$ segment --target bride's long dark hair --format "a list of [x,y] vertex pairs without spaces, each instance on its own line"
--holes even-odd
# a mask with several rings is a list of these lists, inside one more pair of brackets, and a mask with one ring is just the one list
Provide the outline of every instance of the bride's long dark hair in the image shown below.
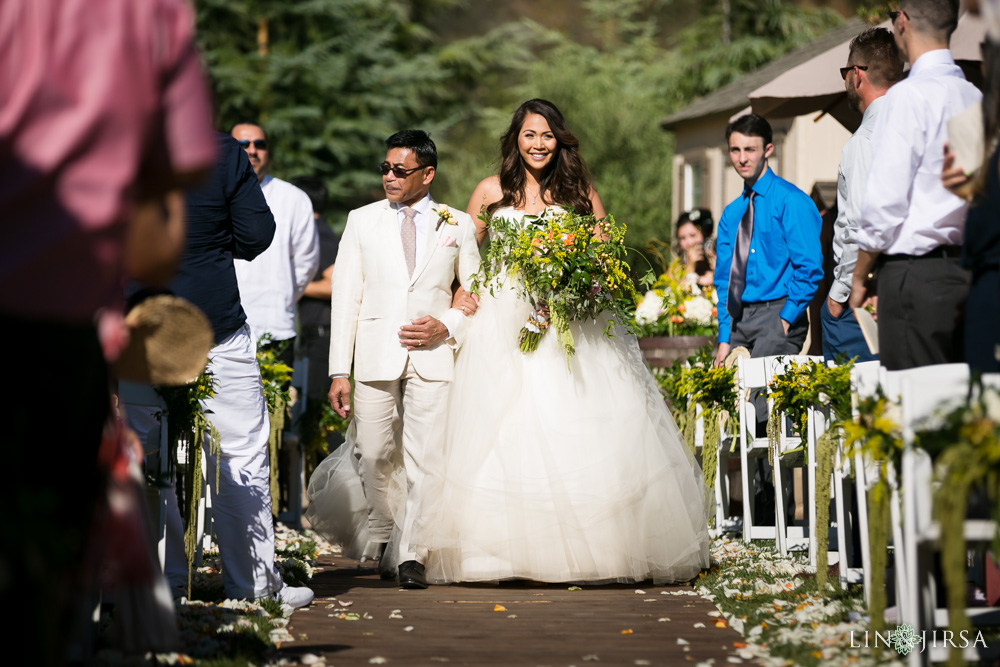
[[543,173],[540,182],[540,194],[548,193],[551,199],[550,203],[571,207],[579,214],[590,214],[594,211],[590,200],[591,182],[587,169],[579,153],[579,141],[566,125],[564,117],[555,105],[548,101],[536,98],[526,101],[515,111],[508,129],[501,137],[501,162],[499,177],[503,197],[488,207],[487,212],[491,215],[500,208],[509,206],[520,209],[525,207],[526,167],[521,157],[518,145],[519,133],[527,115],[536,114],[544,117],[557,141],[557,148],[552,160]]

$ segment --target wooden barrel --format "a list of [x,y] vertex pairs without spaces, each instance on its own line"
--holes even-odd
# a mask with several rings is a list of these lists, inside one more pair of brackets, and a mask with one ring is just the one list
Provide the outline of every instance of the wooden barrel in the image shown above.
[[656,337],[640,338],[638,342],[646,362],[652,367],[665,367],[670,366],[676,361],[682,361],[695,354],[707,343],[715,344],[716,340],[715,336],[678,336],[668,337]]

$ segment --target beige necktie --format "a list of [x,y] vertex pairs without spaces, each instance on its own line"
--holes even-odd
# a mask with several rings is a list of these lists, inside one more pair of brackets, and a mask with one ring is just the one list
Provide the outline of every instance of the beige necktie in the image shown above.
[[405,207],[402,210],[404,217],[400,230],[403,249],[409,276],[412,277],[415,266],[416,250],[416,239],[415,216],[416,212],[413,208]]

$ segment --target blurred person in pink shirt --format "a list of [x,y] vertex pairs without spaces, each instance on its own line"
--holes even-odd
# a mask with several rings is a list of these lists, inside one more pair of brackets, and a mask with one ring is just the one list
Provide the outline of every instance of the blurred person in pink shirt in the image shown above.
[[179,189],[204,177],[213,165],[216,147],[208,92],[193,44],[193,12],[185,0],[16,0],[0,3],[0,239],[0,339],[5,359],[0,399],[7,413],[4,481],[0,502],[10,520],[0,532],[0,597],[15,614],[16,649],[11,664],[64,664],[83,547],[100,486],[95,457],[109,410],[108,376],[95,322],[102,309],[116,311],[125,273],[150,283],[166,282],[183,247],[183,200]]

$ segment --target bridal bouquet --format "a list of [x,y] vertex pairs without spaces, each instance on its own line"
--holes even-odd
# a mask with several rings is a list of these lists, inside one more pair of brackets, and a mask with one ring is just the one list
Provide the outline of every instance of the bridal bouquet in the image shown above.
[[569,328],[570,320],[594,320],[605,310],[611,317],[604,334],[610,336],[615,323],[634,328],[631,312],[635,302],[635,289],[628,275],[624,244],[625,226],[617,224],[611,216],[598,220],[592,215],[579,215],[571,211],[548,209],[539,216],[526,216],[521,222],[500,218],[484,219],[491,232],[492,241],[480,270],[473,278],[473,290],[490,284],[499,276],[505,275],[515,279],[521,297],[528,299],[535,309],[518,335],[521,349],[525,353],[536,350],[541,339],[551,324],[568,361],[575,352],[573,336]]
[[635,310],[635,322],[642,336],[683,336],[716,335],[718,330],[717,299],[713,286],[698,286],[695,274],[685,275],[683,264],[678,259],[653,283],[652,287],[640,301]]

